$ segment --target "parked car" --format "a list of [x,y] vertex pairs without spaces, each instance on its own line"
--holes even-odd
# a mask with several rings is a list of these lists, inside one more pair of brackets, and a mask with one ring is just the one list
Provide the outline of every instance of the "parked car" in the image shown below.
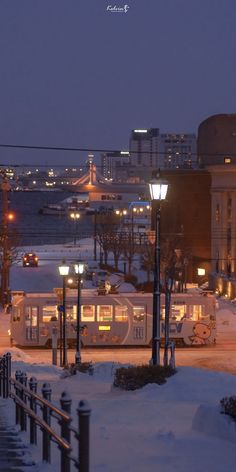
[[25,253],[23,257],[23,267],[38,267],[38,256],[36,254],[32,253]]

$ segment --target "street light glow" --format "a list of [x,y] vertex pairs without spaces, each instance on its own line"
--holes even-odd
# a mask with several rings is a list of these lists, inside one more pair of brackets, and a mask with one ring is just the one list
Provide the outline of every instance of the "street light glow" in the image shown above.
[[81,274],[79,275],[83,274],[84,270],[84,268],[85,264],[81,262],[74,264],[74,267],[76,274]]
[[69,273],[69,266],[67,265],[63,262],[62,263],[59,267],[59,272],[61,276],[67,276]]
[[168,182],[160,178],[157,179],[153,180],[149,183],[149,187],[151,198],[151,200],[165,200],[167,194],[168,186]]
[[8,213],[7,215],[7,219],[10,221],[13,221],[15,217],[16,216],[12,213]]
[[74,219],[75,220],[80,218],[80,213],[76,212],[71,212],[70,214],[70,218]]

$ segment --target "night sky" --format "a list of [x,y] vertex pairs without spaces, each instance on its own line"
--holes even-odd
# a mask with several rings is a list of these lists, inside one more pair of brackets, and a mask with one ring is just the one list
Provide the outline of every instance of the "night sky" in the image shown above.
[[[131,128],[159,127],[161,132],[196,132],[200,122],[212,114],[236,112],[236,0],[106,0],[0,0],[0,144],[16,144],[116,149],[127,149]],[[72,164],[84,161],[87,153],[74,153],[31,151],[17,151],[0,149],[0,163],[16,163],[49,164],[66,162]],[[126,3],[129,7],[127,13],[118,13],[107,11],[107,5],[123,7]]]

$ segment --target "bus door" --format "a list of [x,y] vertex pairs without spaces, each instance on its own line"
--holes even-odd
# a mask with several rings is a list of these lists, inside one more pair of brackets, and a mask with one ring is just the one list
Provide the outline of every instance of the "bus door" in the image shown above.
[[26,332],[25,330],[26,341],[32,342],[30,341],[38,342],[39,336],[38,310],[39,311],[37,306],[26,306],[25,309],[25,322]]
[[133,314],[132,316],[133,320],[132,326],[133,324],[132,340],[134,345],[142,345],[146,343],[146,333],[147,329],[146,322],[147,317],[146,314],[146,306],[142,305],[136,305],[138,306],[133,306]]

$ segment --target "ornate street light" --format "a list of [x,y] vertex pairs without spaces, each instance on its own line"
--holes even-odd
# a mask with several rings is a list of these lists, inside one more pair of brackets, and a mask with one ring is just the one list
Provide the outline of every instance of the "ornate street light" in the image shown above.
[[60,312],[60,363],[63,367],[67,365],[67,356],[66,335],[66,276],[68,276],[69,272],[69,266],[65,263],[64,259],[59,267],[59,272],[63,279],[63,293],[62,314],[62,318]]
[[74,246],[76,245],[76,241],[77,225],[77,221],[78,221],[80,217],[80,213],[76,211],[75,212],[71,212],[70,214],[70,218],[74,221]]
[[84,271],[84,263],[80,262],[73,265],[78,278],[77,283],[77,308],[76,329],[76,347],[75,360],[75,364],[80,364],[81,362],[81,345],[80,340],[81,320],[81,305],[80,301],[81,295],[81,277]]
[[155,238],[154,245],[155,243],[154,262],[154,276],[153,299],[153,315],[152,338],[152,352],[151,365],[160,365],[160,339],[161,335],[160,330],[160,292],[161,288],[160,281],[160,213],[161,201],[165,200],[168,188],[168,184],[166,180],[161,179],[159,173],[157,178],[152,180],[149,184],[150,193],[152,202],[152,213],[154,217],[154,222]]

